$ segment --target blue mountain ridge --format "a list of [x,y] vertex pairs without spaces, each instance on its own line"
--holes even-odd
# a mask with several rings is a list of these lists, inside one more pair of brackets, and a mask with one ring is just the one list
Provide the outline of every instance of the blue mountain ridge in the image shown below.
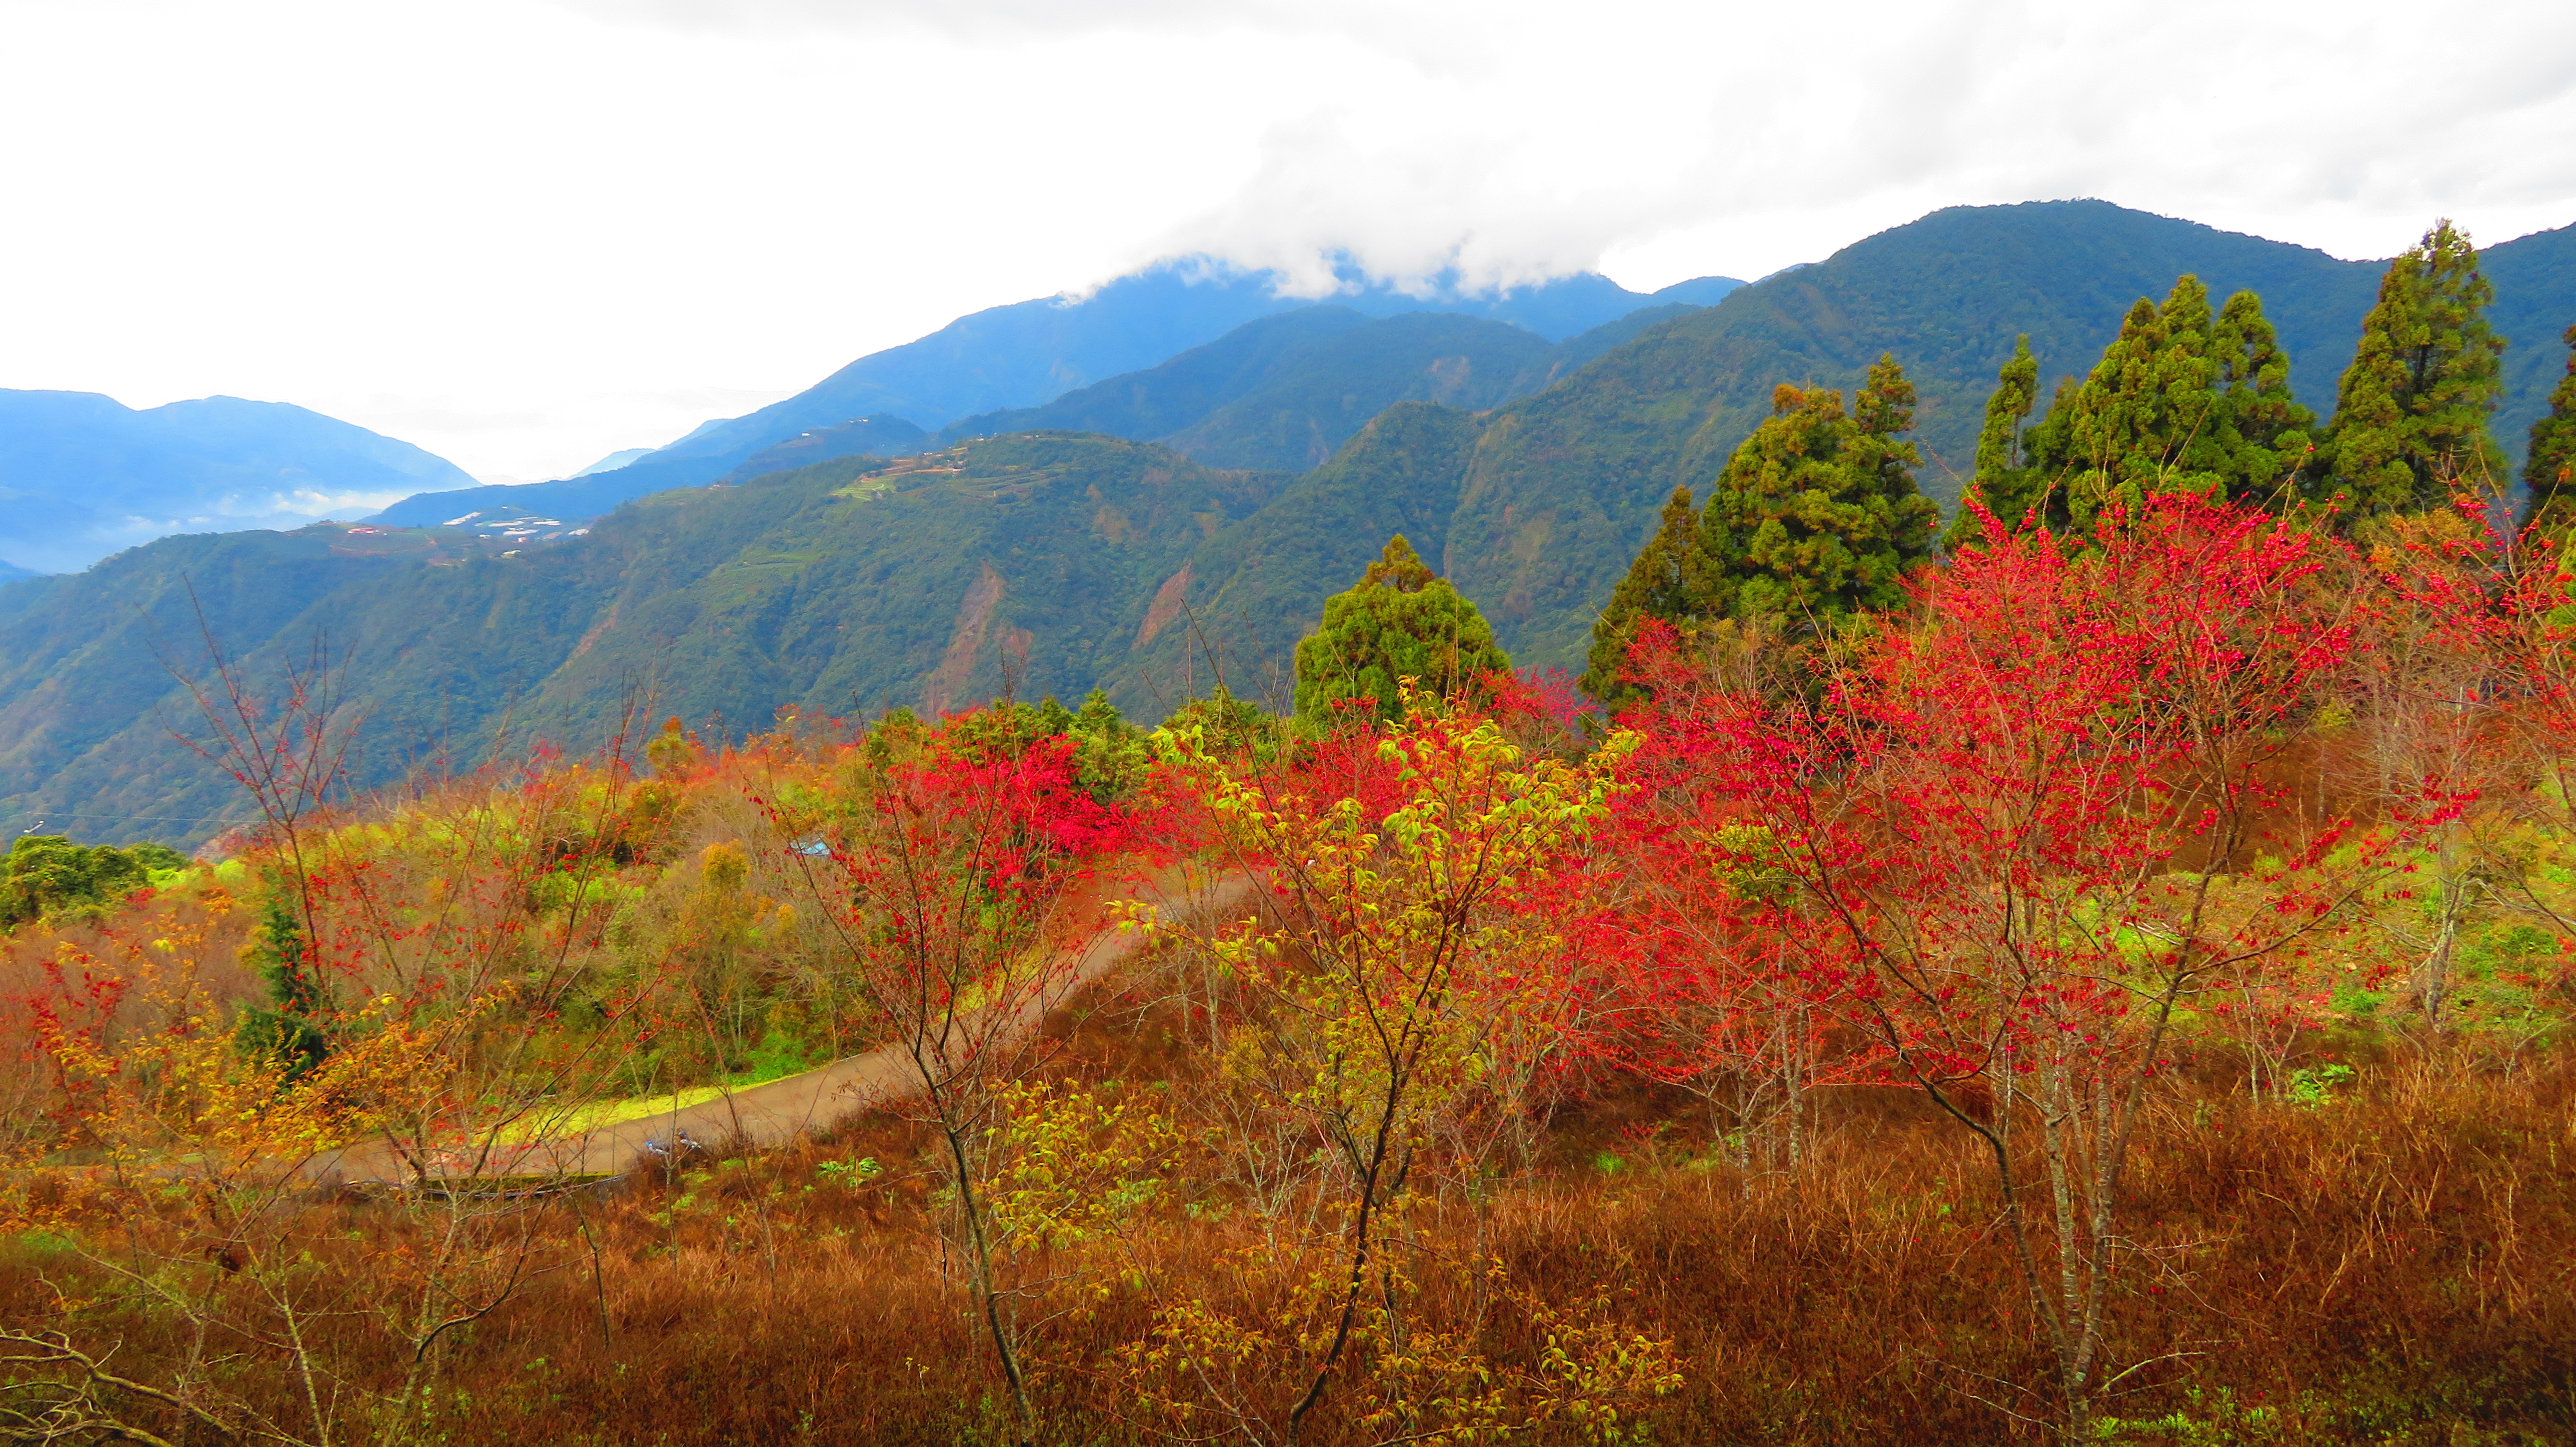
[[0,389],[0,559],[22,571],[72,571],[125,548],[173,533],[301,526],[324,517],[358,515],[406,492],[474,485],[470,474],[421,448],[297,406],[217,396],[137,410],[96,393]]
[[764,449],[864,419],[934,431],[973,415],[1035,407],[1114,376],[1149,368],[1264,317],[1322,304],[1375,318],[1420,311],[1460,313],[1511,323],[1558,343],[1645,308],[1676,303],[1707,305],[1741,283],[1720,276],[1693,279],[1651,294],[1633,293],[1599,274],[1585,273],[1487,295],[1464,292],[1448,277],[1418,296],[1347,273],[1343,290],[1317,299],[1279,295],[1277,273],[1229,268],[1196,258],[1163,262],[1105,284],[1087,295],[1035,299],[974,312],[923,338],[860,358],[805,391],[740,418],[716,421],[625,467],[543,484],[472,488],[459,495],[407,498],[370,519],[387,525],[423,525],[495,505],[534,508],[562,518],[594,517],[635,496],[726,479]]

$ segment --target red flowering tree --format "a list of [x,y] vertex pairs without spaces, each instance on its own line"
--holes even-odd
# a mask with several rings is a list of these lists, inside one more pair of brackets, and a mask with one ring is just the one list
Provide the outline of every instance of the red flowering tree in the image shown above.
[[2377,920],[2392,960],[2409,960],[2406,999],[2426,1029],[2446,1031],[2456,1006],[2479,1007],[2478,982],[2455,979],[2454,958],[2483,918],[2518,917],[2561,939],[2576,934],[2576,900],[2564,885],[2569,859],[2561,842],[2576,821],[2569,788],[2576,785],[2576,571],[2565,541],[2532,527],[2517,537],[2496,530],[2494,500],[2463,489],[2451,510],[2384,520],[2374,530],[2367,559],[2372,647],[2352,669],[2360,742],[2347,787],[2415,826],[2412,853]]
[[1002,1225],[985,1188],[984,1153],[1008,1126],[999,1090],[1026,1075],[1044,1044],[1037,1026],[1077,987],[1105,917],[1082,887],[1122,845],[1126,820],[1082,786],[1075,740],[1062,735],[992,740],[961,737],[954,726],[860,776],[856,793],[820,821],[820,834],[794,854],[840,945],[841,996],[856,1003],[855,1030],[892,1047],[903,1064],[909,1093],[943,1145],[962,1261],[1026,1434],[1036,1430],[1016,1311],[1019,1290],[1003,1271]]
[[2265,784],[2352,632],[2321,603],[2319,542],[2256,514],[2181,497],[2157,500],[2073,551],[2043,533],[1990,536],[1917,585],[1919,616],[1889,622],[1811,690],[1671,689],[1658,728],[1701,767],[1735,834],[1701,829],[1701,846],[1739,880],[1757,880],[1814,939],[1797,988],[1864,1035],[1894,1079],[1918,1086],[1984,1144],[2034,1315],[2057,1360],[2057,1393],[2068,1433],[2081,1438],[2106,1379],[2099,1356],[2121,1238],[2117,1201],[2132,1136],[2180,1010],[2284,970],[2379,858],[2329,826],[2293,838],[2267,829],[2279,797]]

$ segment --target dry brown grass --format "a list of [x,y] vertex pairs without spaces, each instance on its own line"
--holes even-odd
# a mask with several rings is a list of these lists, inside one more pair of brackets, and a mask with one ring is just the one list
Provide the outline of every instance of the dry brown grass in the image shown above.
[[[2158,1429],[2138,1441],[2542,1444],[2576,1438],[2575,1051],[2507,1075],[2451,1059],[2396,1054],[2367,1065],[2349,1096],[2315,1109],[2248,1104],[2215,1066],[2162,1103],[2130,1179],[2137,1248],[2126,1263],[2111,1361],[2141,1366],[2111,1410],[2132,1422],[2180,1413],[2201,1427]],[[1618,1317],[1676,1342],[1689,1382],[1654,1414],[1660,1442],[1918,1444],[2045,1440],[2012,1412],[2045,1418],[2046,1351],[2030,1335],[1977,1163],[1962,1137],[1901,1092],[1849,1090],[1828,1107],[1829,1144],[1805,1175],[1750,1178],[1696,1163],[1686,1128],[1657,1137],[1635,1128],[1666,1105],[1650,1094],[1608,1093],[1563,1118],[1539,1167],[1474,1209],[1454,1195],[1426,1212],[1417,1272],[1424,1321],[1475,1327],[1498,1363],[1526,1363],[1539,1346],[1465,1267],[1480,1254],[1500,1257],[1513,1285],[1559,1301],[1607,1293]],[[451,1444],[1001,1440],[1005,1418],[988,1352],[944,1263],[917,1132],[880,1119],[821,1143],[542,1208],[536,1279],[516,1300],[458,1338],[429,1426]],[[172,1318],[139,1307],[63,1234],[114,1260],[139,1201],[104,1184],[58,1174],[33,1190],[65,1229],[0,1245],[0,1321],[114,1343],[127,1373],[170,1375],[192,1346]],[[302,1205],[351,1438],[365,1437],[362,1400],[400,1374],[367,1313],[419,1220],[386,1203],[340,1200]],[[1040,1331],[1045,1397],[1058,1441],[1145,1441],[1112,1357],[1146,1328],[1144,1303],[1116,1292],[1099,1311]],[[1246,1291],[1226,1262],[1259,1228],[1241,1212],[1212,1222],[1171,1214],[1139,1235],[1131,1257],[1221,1303]],[[216,1374],[221,1387],[291,1427],[299,1410],[277,1353],[243,1338],[214,1344],[243,1358]],[[165,1202],[137,1238],[177,1256],[186,1209]],[[855,1189],[820,1168],[867,1156],[887,1169]],[[1312,1440],[1358,1441],[1338,1419]]]

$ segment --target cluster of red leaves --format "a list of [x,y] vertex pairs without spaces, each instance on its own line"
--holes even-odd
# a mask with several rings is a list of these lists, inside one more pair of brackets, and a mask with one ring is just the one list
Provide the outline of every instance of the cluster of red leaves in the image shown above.
[[[2322,680],[2350,655],[2356,632],[2318,583],[2330,544],[2253,512],[2175,497],[2073,549],[2042,533],[2003,531],[1916,582],[1914,616],[1892,618],[1794,687],[1761,692],[1718,677],[1669,628],[1642,628],[1633,667],[1655,700],[1622,721],[1644,733],[1647,787],[1617,824],[1629,887],[1592,921],[1593,939],[1626,951],[1647,1018],[1701,1022],[1688,1037],[1645,1039],[1641,1064],[1667,1076],[1803,1049],[1826,1078],[1902,1063],[1904,1076],[1936,1082],[1976,1077],[2006,1057],[2100,1053],[2142,999],[2139,977],[2193,971],[2205,983],[2274,963],[2336,896],[2311,868],[2344,839],[2330,826],[2296,839],[2258,839],[2253,819],[2276,794],[2263,777]],[[2262,909],[2213,902],[2206,875],[2223,869],[2268,892]],[[1859,1030],[1852,1047],[1827,1059],[1821,1036],[1837,1018]],[[2287,861],[2256,871],[2258,852]]]

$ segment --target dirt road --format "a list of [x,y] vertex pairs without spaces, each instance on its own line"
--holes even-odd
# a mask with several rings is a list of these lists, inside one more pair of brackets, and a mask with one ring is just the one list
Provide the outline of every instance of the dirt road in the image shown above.
[[[497,1149],[459,1173],[515,1180],[621,1174],[649,1155],[649,1142],[668,1149],[683,1137],[711,1144],[734,1139],[762,1148],[776,1147],[858,1113],[899,1100],[915,1088],[913,1068],[899,1048],[889,1046],[769,1083],[744,1088],[683,1108],[612,1124],[581,1135]],[[1032,1031],[1083,988],[1107,975],[1141,946],[1142,935],[1105,930],[1039,996],[1022,1006],[1015,1030]],[[1250,885],[1240,878],[1214,882],[1196,871],[1177,870],[1128,892],[1171,913],[1235,906],[1249,897]],[[361,1142],[317,1158],[307,1172],[317,1181],[364,1185],[405,1183],[411,1173],[386,1141]]]

